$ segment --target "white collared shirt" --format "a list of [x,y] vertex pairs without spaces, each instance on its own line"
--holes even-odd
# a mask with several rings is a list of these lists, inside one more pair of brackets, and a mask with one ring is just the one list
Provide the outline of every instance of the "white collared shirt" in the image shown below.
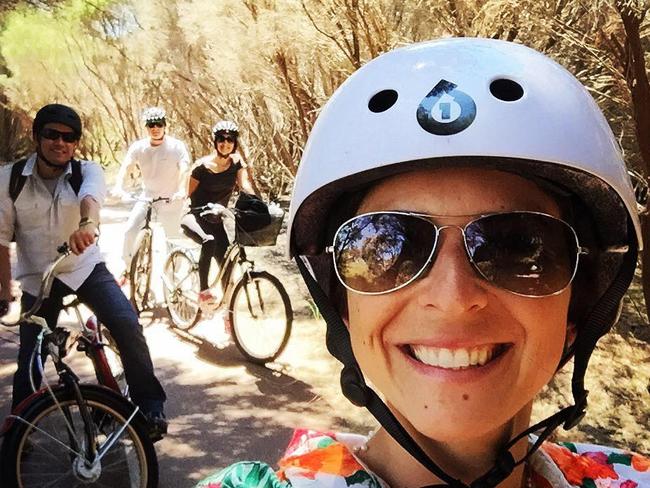
[[170,198],[176,193],[183,190],[185,186],[184,177],[189,167],[190,159],[188,152],[183,142],[169,135],[165,135],[162,144],[153,147],[148,137],[134,142],[129,148],[119,173],[127,174],[135,164],[140,168],[143,191],[143,196],[149,198],[156,198],[161,197]]
[[[0,168],[0,245],[8,247],[15,232],[17,262],[15,277],[21,284],[23,291],[33,295],[38,294],[42,275],[48,265],[58,257],[57,247],[69,240],[69,236],[78,228],[80,217],[80,203],[84,197],[91,196],[101,205],[105,197],[106,189],[103,172],[99,164],[91,161],[81,161],[82,184],[77,196],[68,181],[71,175],[71,164],[58,180],[53,195],[48,189],[39,175],[36,166],[36,153],[28,158],[22,173],[27,177],[25,184],[15,202],[8,196],[12,164]],[[95,243],[78,256],[71,255],[62,262],[57,278],[74,290],[78,289],[90,274],[95,266],[103,260],[98,247]]]

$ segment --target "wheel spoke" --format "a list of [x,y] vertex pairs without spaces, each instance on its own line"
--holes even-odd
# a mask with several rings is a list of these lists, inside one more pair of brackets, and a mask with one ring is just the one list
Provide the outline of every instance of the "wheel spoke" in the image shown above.
[[279,280],[266,272],[249,272],[235,287],[230,303],[229,312],[232,322],[233,337],[237,346],[247,359],[253,362],[262,363],[275,359],[283,350],[289,337],[292,320],[292,312],[289,298]]

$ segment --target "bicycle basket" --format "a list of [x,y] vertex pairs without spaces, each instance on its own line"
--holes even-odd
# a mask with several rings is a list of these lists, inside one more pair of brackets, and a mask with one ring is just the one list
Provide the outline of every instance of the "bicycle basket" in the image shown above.
[[240,245],[252,247],[267,246],[273,246],[275,245],[283,223],[284,211],[278,209],[269,213],[270,220],[265,226],[252,230],[246,230],[245,226],[240,225],[240,217],[241,213],[238,213],[235,228],[235,239]]

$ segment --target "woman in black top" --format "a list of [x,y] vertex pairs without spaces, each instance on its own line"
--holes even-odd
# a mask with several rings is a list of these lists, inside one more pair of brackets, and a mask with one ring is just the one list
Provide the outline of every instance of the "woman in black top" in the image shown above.
[[[213,128],[212,133],[215,152],[198,160],[189,178],[188,193],[192,208],[212,203],[218,203],[226,207],[235,188],[247,193],[259,195],[253,180],[251,168],[246,165],[237,150],[238,128],[234,122],[228,121],[220,121]],[[199,261],[199,273],[201,292],[199,297],[200,303],[213,299],[209,291],[208,274],[213,256],[221,267],[229,241],[220,217],[212,215],[204,217],[196,214],[194,216],[203,233],[197,233],[203,241]]]

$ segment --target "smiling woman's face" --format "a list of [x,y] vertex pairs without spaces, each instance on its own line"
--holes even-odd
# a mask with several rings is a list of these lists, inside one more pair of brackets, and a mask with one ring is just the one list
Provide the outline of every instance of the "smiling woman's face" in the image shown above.
[[[561,358],[566,335],[570,288],[557,295],[540,298],[521,297],[490,284],[476,273],[468,260],[460,231],[451,227],[442,231],[434,263],[428,273],[402,289],[382,295],[370,296],[348,292],[350,334],[355,355],[365,375],[383,394],[387,402],[417,430],[428,437],[443,441],[478,436],[502,427],[521,410],[551,378]],[[358,213],[385,210],[404,210],[455,218],[445,219],[445,224],[464,225],[474,216],[496,212],[529,210],[560,216],[556,202],[529,180],[504,172],[466,168],[434,170],[422,170],[385,179],[371,190],[364,199]]]

